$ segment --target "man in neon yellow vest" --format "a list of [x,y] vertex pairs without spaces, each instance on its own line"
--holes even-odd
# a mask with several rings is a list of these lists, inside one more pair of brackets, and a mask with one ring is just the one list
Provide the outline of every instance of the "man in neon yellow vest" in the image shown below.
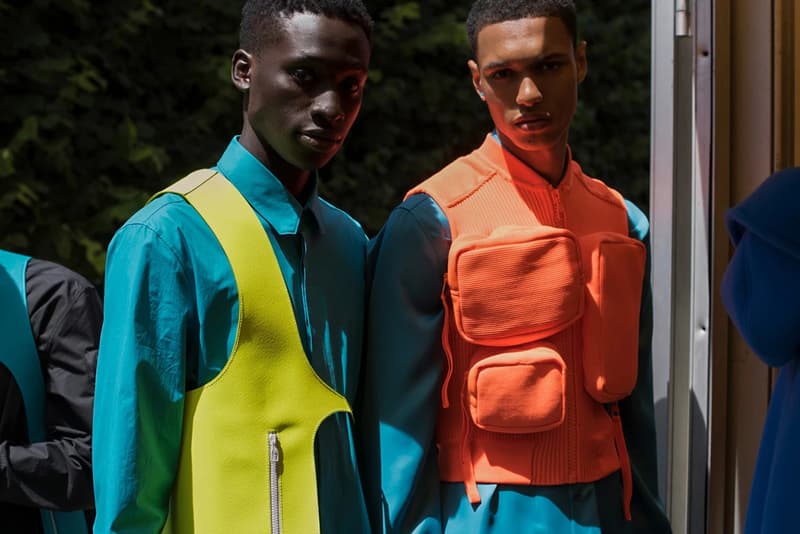
[[118,231],[109,247],[106,276],[106,321],[101,338],[94,419],[97,514],[94,532],[290,532],[367,532],[369,527],[354,454],[352,421],[348,411],[354,399],[360,362],[365,292],[365,235],[357,222],[318,197],[316,169],[326,164],[339,149],[359,111],[369,63],[372,21],[360,0],[275,1],[249,0],[243,8],[239,50],[232,56],[232,82],[244,95],[243,132],[232,140],[213,169],[198,171],[157,196]]

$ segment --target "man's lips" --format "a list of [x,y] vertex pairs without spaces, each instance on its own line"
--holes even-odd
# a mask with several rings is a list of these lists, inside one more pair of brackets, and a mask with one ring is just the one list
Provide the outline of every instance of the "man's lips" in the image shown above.
[[537,112],[535,113],[526,114],[513,121],[514,126],[527,131],[534,131],[542,129],[548,126],[551,121],[551,114],[548,112]]
[[343,141],[344,135],[332,131],[320,130],[308,130],[301,132],[300,136],[307,146],[321,150],[326,150],[339,144]]

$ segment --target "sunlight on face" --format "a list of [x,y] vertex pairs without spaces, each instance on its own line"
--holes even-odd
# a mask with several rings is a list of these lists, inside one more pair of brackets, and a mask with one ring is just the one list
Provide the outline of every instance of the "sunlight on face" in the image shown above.
[[574,48],[572,37],[562,21],[555,17],[533,17],[493,24],[485,27],[478,34],[476,59],[469,64],[476,90],[482,93],[492,119],[505,146],[517,154],[547,149],[566,144],[570,124],[577,105],[577,86],[584,78],[586,71],[585,42]]

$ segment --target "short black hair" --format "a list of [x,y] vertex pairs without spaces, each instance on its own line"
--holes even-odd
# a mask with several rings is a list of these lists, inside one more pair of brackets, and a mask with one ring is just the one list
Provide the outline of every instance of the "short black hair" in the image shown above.
[[564,23],[573,40],[573,45],[577,45],[577,18],[574,0],[476,0],[472,5],[466,21],[466,28],[470,45],[473,53],[477,54],[477,41],[479,32],[486,26],[503,22],[536,17],[557,17]]
[[240,47],[251,53],[255,53],[259,51],[277,35],[280,30],[280,20],[298,13],[309,13],[338,19],[357,25],[363,29],[370,43],[372,42],[373,21],[361,0],[246,0],[242,10],[240,29]]

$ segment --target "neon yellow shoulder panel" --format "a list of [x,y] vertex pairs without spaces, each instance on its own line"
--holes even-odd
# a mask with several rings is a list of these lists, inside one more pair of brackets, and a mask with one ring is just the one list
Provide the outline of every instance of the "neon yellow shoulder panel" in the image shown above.
[[211,170],[196,171],[163,192],[180,193],[205,220],[221,244],[233,270],[239,297],[238,333],[227,364],[211,382],[186,394],[181,457],[165,532],[177,534],[263,533],[314,534],[320,531],[314,455],[314,436],[323,419],[336,412],[351,412],[347,400],[322,381],[310,365],[300,339],[289,295],[268,237],[249,204],[225,177]]

